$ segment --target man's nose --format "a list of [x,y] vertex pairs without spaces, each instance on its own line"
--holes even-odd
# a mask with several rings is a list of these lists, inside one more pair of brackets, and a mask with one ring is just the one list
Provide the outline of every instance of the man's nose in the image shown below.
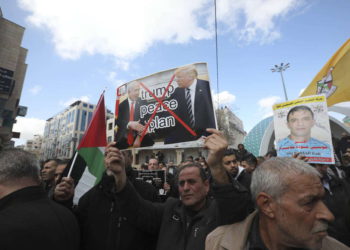
[[332,222],[335,219],[333,214],[332,213],[323,202],[324,201],[320,201],[318,205],[318,210],[316,216],[316,218],[320,220],[324,220],[328,222]]
[[186,192],[187,191],[189,190],[189,186],[188,182],[185,182],[183,188]]

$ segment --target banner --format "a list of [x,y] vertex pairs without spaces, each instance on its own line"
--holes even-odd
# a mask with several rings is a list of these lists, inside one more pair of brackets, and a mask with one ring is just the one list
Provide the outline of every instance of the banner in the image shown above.
[[282,103],[276,104],[273,106],[274,116],[274,123],[277,155],[281,157],[291,157],[295,154],[298,153],[308,158],[308,163],[334,164],[334,158],[329,120],[325,95],[321,95],[317,96],[310,96]]
[[337,103],[350,101],[350,39],[348,39],[323,67],[310,84],[304,91],[301,95],[301,97],[313,95],[318,94],[325,94],[327,98],[327,103],[329,107]]
[[210,88],[208,72],[206,63],[196,63],[156,73],[149,76],[134,80],[123,85],[117,89],[117,97],[115,117],[115,140],[119,149],[156,146],[167,144],[181,143],[186,142],[187,146],[196,145],[190,143],[199,139],[203,136],[207,136],[206,128],[216,128],[216,121],[213,106]]

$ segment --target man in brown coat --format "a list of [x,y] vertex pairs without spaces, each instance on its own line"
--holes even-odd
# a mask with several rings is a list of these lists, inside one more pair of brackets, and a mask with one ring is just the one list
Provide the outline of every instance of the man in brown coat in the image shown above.
[[296,159],[290,158],[282,158],[276,157],[268,160],[261,164],[254,173],[252,178],[251,189],[252,196],[256,204],[257,210],[246,218],[244,221],[230,225],[219,227],[207,236],[206,243],[206,250],[237,250],[268,249],[273,250],[296,249],[303,249],[340,250],[349,248],[327,235],[328,223],[335,218],[322,201],[324,194],[324,189],[321,183],[319,174],[316,170],[306,163]]

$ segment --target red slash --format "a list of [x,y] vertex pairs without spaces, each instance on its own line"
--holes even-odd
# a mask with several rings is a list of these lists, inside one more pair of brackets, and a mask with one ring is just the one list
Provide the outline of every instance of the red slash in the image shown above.
[[168,106],[163,103],[164,98],[169,89],[169,88],[175,77],[175,75],[173,75],[167,86],[166,90],[165,91],[160,99],[155,96],[141,81],[140,84],[158,103],[149,120],[145,127],[144,131],[142,133],[140,140],[141,143],[145,135],[150,124],[154,118],[158,109],[161,105],[177,120],[194,136],[197,136],[197,134],[183,121],[170,109],[169,110]]

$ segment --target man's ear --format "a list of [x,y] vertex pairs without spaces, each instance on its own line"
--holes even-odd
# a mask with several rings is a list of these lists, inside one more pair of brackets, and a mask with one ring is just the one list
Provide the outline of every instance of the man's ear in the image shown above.
[[264,192],[260,192],[262,193],[259,193],[256,199],[256,203],[259,210],[261,212],[266,216],[272,219],[275,217],[275,212],[276,206],[274,199],[268,194]]

